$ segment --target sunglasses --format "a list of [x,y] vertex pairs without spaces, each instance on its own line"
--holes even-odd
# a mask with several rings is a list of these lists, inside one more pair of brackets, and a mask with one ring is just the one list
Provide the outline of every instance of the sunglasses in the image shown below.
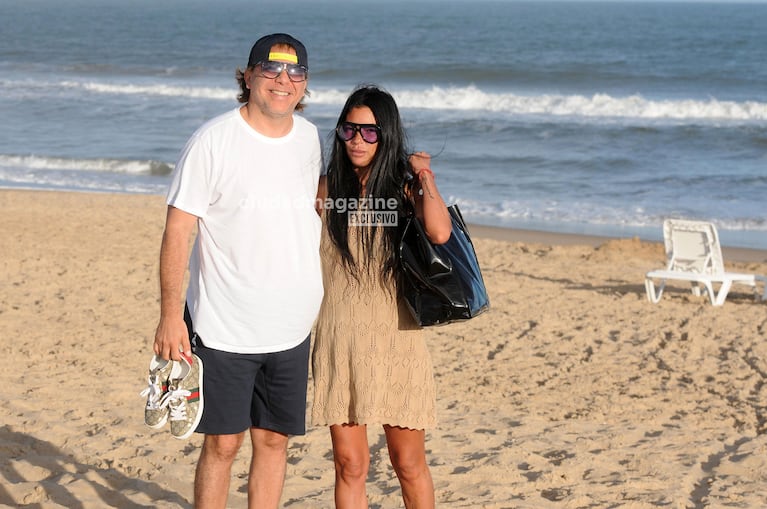
[[373,144],[377,143],[381,135],[380,126],[373,124],[358,124],[350,122],[342,122],[336,129],[337,136],[343,141],[347,142],[353,139],[358,131],[361,137],[366,143]]
[[308,75],[308,69],[301,65],[275,61],[264,61],[259,63],[261,70],[261,76],[262,76],[268,79],[275,79],[285,70],[287,70],[287,74],[291,82],[302,82],[306,80]]

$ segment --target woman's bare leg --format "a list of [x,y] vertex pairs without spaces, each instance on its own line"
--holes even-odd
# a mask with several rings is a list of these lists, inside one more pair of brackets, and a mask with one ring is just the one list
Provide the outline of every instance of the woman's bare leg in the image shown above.
[[366,493],[366,483],[370,461],[369,445],[367,439],[367,429],[365,425],[344,424],[330,426],[336,476],[335,491],[335,503],[337,509],[362,509],[368,507]]
[[384,426],[391,463],[397,475],[401,485],[404,502],[407,509],[433,509],[435,505],[434,487],[431,475],[426,461],[425,446],[425,431],[389,426]]

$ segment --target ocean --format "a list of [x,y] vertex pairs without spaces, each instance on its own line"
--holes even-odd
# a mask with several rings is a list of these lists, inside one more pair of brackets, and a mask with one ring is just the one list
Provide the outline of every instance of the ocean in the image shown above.
[[146,0],[3,0],[0,11],[0,188],[164,194],[177,156],[191,133],[207,119],[237,106],[234,70],[245,65],[251,44],[263,34],[284,30],[301,39],[309,49],[310,77],[306,115],[328,140],[345,98],[358,83],[369,82],[383,86],[397,98],[413,150],[431,151],[438,184],[447,201],[458,203],[469,222],[505,227],[659,240],[664,217],[713,220],[725,245],[767,249],[767,4],[712,3],[419,1],[353,2],[344,1]]

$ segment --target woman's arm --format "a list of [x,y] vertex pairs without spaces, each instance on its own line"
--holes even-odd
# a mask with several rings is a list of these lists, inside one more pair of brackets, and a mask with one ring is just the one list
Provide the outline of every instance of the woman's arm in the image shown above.
[[430,154],[423,152],[416,152],[408,158],[417,180],[415,187],[415,202],[416,216],[423,221],[425,231],[431,242],[435,244],[443,244],[449,240],[452,229],[452,225],[448,210],[437,188],[433,173],[430,167]]

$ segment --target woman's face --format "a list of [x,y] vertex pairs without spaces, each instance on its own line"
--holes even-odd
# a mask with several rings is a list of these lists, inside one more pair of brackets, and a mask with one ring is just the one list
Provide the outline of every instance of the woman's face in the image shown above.
[[[363,140],[360,132],[355,132],[354,137],[348,141],[344,142],[348,156],[351,162],[356,168],[363,169],[367,169],[371,163],[376,153],[378,147],[378,143],[369,143]],[[376,119],[371,110],[366,106],[359,106],[350,110],[345,119],[346,122],[350,122],[356,124],[377,124]]]

